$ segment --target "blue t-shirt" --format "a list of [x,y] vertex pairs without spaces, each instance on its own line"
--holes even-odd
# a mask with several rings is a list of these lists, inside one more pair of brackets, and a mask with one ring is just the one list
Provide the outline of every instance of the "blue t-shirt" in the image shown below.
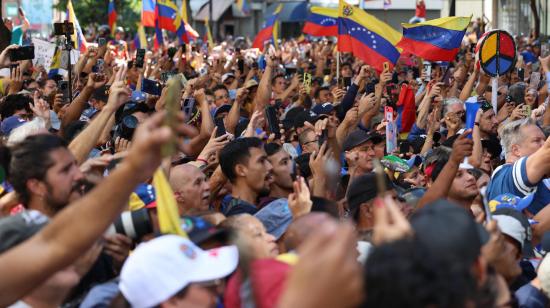
[[550,202],[550,179],[544,179],[537,183],[530,183],[528,179],[526,167],[527,157],[523,157],[512,164],[505,164],[496,169],[493,173],[491,180],[488,185],[487,192],[488,200],[491,200],[504,193],[509,193],[521,197],[534,193],[535,195],[533,201],[529,207],[527,208],[531,213],[536,214]]

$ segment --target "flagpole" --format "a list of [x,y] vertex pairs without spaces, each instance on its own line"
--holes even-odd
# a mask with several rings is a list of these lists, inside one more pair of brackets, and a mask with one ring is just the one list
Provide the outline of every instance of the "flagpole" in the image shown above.
[[337,57],[336,61],[337,67],[336,78],[337,82],[338,82],[340,75],[340,51],[337,51]]

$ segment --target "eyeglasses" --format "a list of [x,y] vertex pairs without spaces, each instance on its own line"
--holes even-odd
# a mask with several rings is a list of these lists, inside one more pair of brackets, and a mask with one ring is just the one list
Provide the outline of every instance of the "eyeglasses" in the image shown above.
[[216,96],[215,99],[218,100],[227,99],[230,97],[227,95],[223,95],[221,96]]
[[315,140],[308,141],[303,143],[304,147],[305,146],[311,143],[318,143],[319,140],[317,139],[313,139]]

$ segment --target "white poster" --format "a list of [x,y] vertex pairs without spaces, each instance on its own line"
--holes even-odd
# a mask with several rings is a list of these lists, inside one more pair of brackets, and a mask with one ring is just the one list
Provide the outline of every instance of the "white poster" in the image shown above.
[[55,50],[55,44],[39,39],[33,38],[32,42],[35,48],[35,57],[33,60],[33,65],[36,66],[42,65],[48,72],[51,65],[51,61],[53,57]]

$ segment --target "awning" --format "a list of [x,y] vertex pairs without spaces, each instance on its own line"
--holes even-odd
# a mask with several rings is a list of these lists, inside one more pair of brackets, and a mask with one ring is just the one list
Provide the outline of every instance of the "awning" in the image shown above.
[[[233,4],[234,0],[216,0],[211,2],[213,2],[212,18],[210,20],[214,21],[218,21],[228,8]],[[199,11],[196,16],[194,16],[195,21],[196,20],[203,21],[209,17],[209,3],[206,3]]]
[[[308,12],[308,3],[305,1],[300,1],[298,2],[282,2],[283,7],[279,16],[279,20],[283,22],[301,22],[307,20]],[[267,7],[266,12],[264,16],[271,16],[277,7],[281,3],[272,3]]]

